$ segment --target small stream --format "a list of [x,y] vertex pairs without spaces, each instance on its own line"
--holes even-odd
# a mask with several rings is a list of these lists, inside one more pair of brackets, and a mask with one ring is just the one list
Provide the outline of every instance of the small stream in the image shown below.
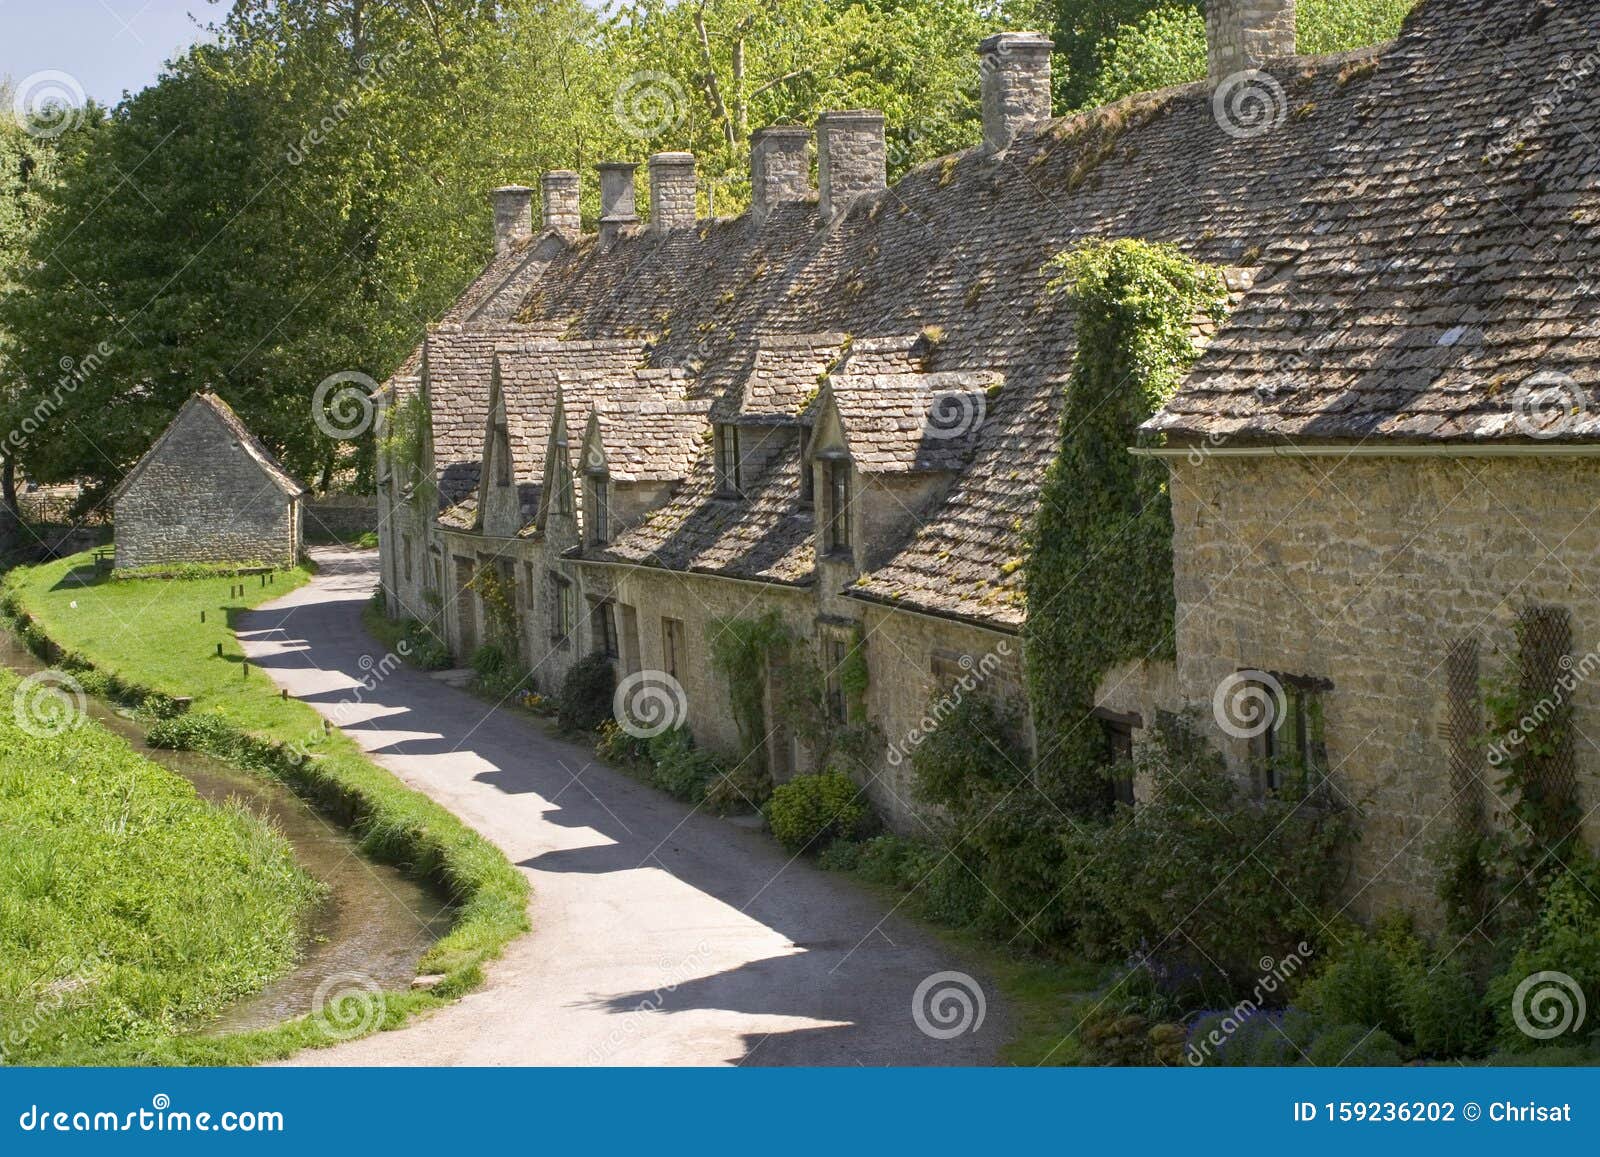
[[[262,1028],[311,1012],[314,996],[325,979],[338,973],[356,973],[389,990],[407,988],[423,953],[448,930],[453,916],[448,905],[425,887],[389,866],[363,858],[349,834],[281,784],[241,772],[205,754],[151,748],[140,725],[114,708],[90,698],[89,714],[98,724],[124,738],[138,753],[189,781],[203,799],[218,805],[235,799],[276,826],[293,847],[299,865],[330,889],[326,899],[308,916],[299,959],[290,972],[260,992],[233,1004],[205,1032],[220,1033]],[[12,636],[0,630],[0,665],[26,677],[45,666]]]

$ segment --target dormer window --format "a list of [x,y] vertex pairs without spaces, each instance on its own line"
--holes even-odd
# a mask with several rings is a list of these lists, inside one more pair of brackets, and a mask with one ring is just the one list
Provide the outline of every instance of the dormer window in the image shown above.
[[800,481],[800,499],[803,504],[810,505],[814,502],[814,484],[811,463],[808,456],[811,437],[811,430],[803,426],[799,430]]
[[822,549],[827,554],[848,554],[852,547],[850,520],[851,482],[851,464],[848,459],[824,459],[821,464],[824,487],[823,536]]
[[727,496],[738,496],[741,492],[739,433],[738,427],[730,423],[718,425],[716,432],[716,485],[718,493]]
[[591,498],[591,542],[598,545],[608,543],[610,535],[609,487],[609,477],[603,473],[594,473],[587,476]]
[[506,488],[513,484],[510,459],[507,449],[509,445],[506,427],[503,423],[496,423],[496,437],[493,447],[493,455],[495,459],[495,485]]

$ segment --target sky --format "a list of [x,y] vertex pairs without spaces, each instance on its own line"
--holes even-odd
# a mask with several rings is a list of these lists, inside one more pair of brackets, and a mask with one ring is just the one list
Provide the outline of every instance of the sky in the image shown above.
[[31,76],[54,92],[72,95],[73,86],[101,103],[114,104],[126,89],[135,91],[154,82],[164,62],[204,36],[201,24],[215,21],[226,9],[203,0],[0,0],[0,76],[8,76],[20,89]]

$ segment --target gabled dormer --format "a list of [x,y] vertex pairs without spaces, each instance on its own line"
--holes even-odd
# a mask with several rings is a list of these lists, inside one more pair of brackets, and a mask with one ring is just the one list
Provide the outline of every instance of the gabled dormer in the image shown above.
[[[811,407],[827,374],[839,364],[850,346],[849,336],[841,332],[761,335],[749,370],[739,388],[719,401],[712,411],[716,496],[726,499],[742,499],[773,462],[795,445],[803,458],[808,454],[812,416]],[[803,497],[809,500],[809,484],[805,484]]]
[[578,542],[580,537],[579,498],[579,483],[572,466],[572,436],[566,416],[565,386],[557,382],[554,391],[554,403],[546,449],[536,526],[540,535],[551,541],[570,545]]
[[[811,449],[819,561],[848,565],[858,572],[878,567],[901,546],[967,463],[986,423],[989,403],[1003,382],[999,374],[986,371],[924,372],[917,355],[918,343],[882,339],[883,350],[866,349],[854,351],[841,372],[829,375],[817,402]],[[909,361],[898,351],[901,345],[913,355]]]
[[491,373],[488,409],[478,491],[477,531],[485,536],[507,538],[516,536],[531,519],[534,512],[529,508],[532,486],[523,479],[527,464],[519,460],[520,440],[512,436],[500,357],[496,353]]
[[673,397],[635,396],[602,399],[591,408],[578,458],[585,547],[603,547],[673,498],[703,446],[709,420],[709,403]]

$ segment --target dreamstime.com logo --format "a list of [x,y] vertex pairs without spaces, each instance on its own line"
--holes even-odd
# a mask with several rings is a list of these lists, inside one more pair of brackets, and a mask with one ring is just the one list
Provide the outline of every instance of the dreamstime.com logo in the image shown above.
[[219,1112],[172,1109],[171,1096],[157,1092],[148,1106],[122,1112],[101,1109],[83,1110],[63,1110],[31,1105],[19,1115],[18,1126],[24,1133],[179,1133],[198,1132],[281,1133],[285,1131],[284,1113],[274,1110],[224,1110]]
[[680,682],[667,672],[656,670],[645,670],[630,674],[619,682],[613,695],[613,715],[620,728],[632,737],[643,739],[653,738],[686,722],[688,715],[688,702],[686,693]]
[[27,676],[16,687],[13,698],[14,719],[19,729],[36,738],[53,738],[79,727],[86,717],[87,699],[82,687],[74,677],[64,671],[50,669]]
[[327,1037],[336,1040],[349,1040],[368,1034],[382,1023],[386,1010],[386,998],[381,988],[373,978],[363,973],[348,971],[333,974],[324,979],[313,995],[311,1018]]
[[986,999],[983,989],[972,976],[958,971],[945,971],[930,975],[917,986],[912,998],[912,1018],[919,1030],[932,1039],[949,1040],[968,1033],[978,1033],[986,1016]]
[[1288,109],[1287,97],[1281,83],[1269,73],[1258,70],[1247,70],[1232,74],[1221,82],[1213,96],[1213,112],[1216,122],[1229,136],[1242,140],[1257,139],[1277,129],[1286,120]]
[[684,88],[669,74],[657,71],[638,71],[629,76],[618,86],[613,101],[613,114],[619,126],[630,136],[643,140],[655,138],[676,129],[684,121],[688,104]]
[[30,136],[42,139],[53,139],[81,124],[84,118],[87,99],[81,83],[71,74],[55,70],[46,70],[31,74],[18,83],[13,92],[12,110],[16,120]]
[[1571,431],[1589,415],[1591,400],[1586,390],[1570,376],[1558,372],[1546,371],[1532,375],[1517,388],[1511,399],[1513,421],[1519,432],[1528,437],[1540,440],[1554,439]]
[[1237,739],[1253,739],[1277,728],[1285,717],[1287,709],[1287,697],[1281,681],[1265,671],[1245,670],[1229,675],[1216,688],[1213,698],[1213,714],[1218,725],[1223,731]]
[[1562,972],[1542,971],[1530,975],[1519,984],[1512,997],[1512,1016],[1519,1030],[1532,1039],[1548,1040],[1581,1030],[1586,1020],[1586,1000],[1582,988],[1574,978]]
[[341,371],[328,376],[315,388],[312,399],[312,416],[317,428],[331,439],[342,441],[358,438],[372,427],[375,407],[374,398],[379,386],[372,377],[359,371]]
[[932,440],[953,440],[975,435],[985,422],[987,415],[987,400],[982,392],[954,390],[931,391],[924,399],[921,430],[924,436]]

